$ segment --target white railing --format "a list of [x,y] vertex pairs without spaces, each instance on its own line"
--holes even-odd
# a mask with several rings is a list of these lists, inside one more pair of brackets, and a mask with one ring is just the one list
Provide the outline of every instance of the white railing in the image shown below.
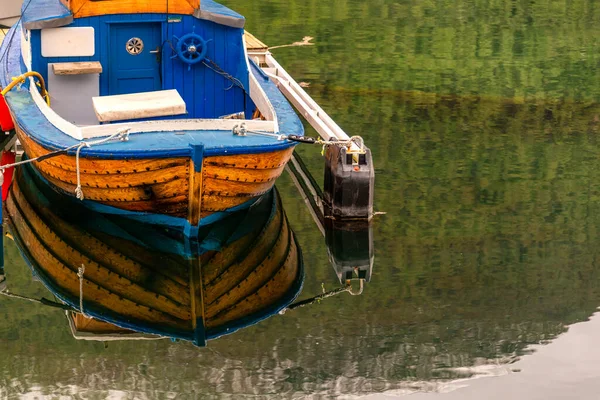
[[[284,95],[294,106],[298,111],[320,135],[325,140],[331,140],[333,137],[339,141],[347,141],[351,138],[306,92],[274,58],[268,50],[264,51],[256,51],[248,50],[249,57],[259,65],[261,69],[277,86]],[[356,151],[360,149],[354,142],[351,149]]]

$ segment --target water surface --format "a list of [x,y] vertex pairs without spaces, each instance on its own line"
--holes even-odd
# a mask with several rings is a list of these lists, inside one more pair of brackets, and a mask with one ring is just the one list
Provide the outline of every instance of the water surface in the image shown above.
[[[290,43],[312,35],[315,46],[274,49],[275,58],[298,80],[309,84],[307,90],[348,133],[362,135],[373,152],[376,169],[375,210],[388,213],[374,220],[375,262],[372,279],[361,296],[342,295],[268,319],[262,323],[209,343],[206,349],[169,341],[103,344],[73,340],[62,312],[18,300],[0,299],[0,396],[70,396],[82,398],[143,398],[272,397],[399,396],[416,391],[438,392],[459,387],[451,382],[482,375],[524,376],[513,386],[502,377],[467,382],[472,398],[486,398],[501,387],[519,387],[505,396],[513,398],[550,398],[580,387],[579,397],[592,397],[599,359],[592,354],[577,371],[566,364],[569,345],[543,365],[564,368],[560,383],[544,381],[539,361],[552,342],[571,338],[570,325],[587,320],[600,304],[599,233],[600,222],[599,97],[600,14],[595,1],[520,1],[490,0],[439,1],[405,0],[266,1],[232,0],[222,2],[247,16],[247,29],[271,46]],[[340,285],[329,263],[325,244],[288,175],[277,181],[287,213],[304,254],[306,274],[302,299]],[[13,242],[4,251],[12,291],[38,296],[46,295],[40,284],[33,281]],[[300,148],[319,182],[323,167],[318,148]],[[600,331],[594,320],[582,324],[589,339]],[[450,394],[461,399],[461,388]]]

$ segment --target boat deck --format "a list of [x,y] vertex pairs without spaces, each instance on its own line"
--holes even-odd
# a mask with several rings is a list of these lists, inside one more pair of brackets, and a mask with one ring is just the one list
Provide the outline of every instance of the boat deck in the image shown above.
[[268,50],[268,46],[258,39],[255,36],[250,33],[246,31],[244,35],[244,40],[246,47],[247,51],[264,51]]

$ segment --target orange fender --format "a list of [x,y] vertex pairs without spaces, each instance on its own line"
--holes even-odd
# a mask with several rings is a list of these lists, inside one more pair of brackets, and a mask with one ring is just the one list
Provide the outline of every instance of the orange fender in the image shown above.
[[[6,201],[12,181],[14,171],[14,167],[11,167],[4,170],[4,178],[2,186],[2,201]],[[3,151],[0,160],[0,165],[5,166],[3,165],[14,164],[16,157],[16,153],[11,151]]]
[[1,130],[5,132],[10,131],[14,129],[14,123],[7,104],[4,98],[4,96],[0,95],[0,126]]

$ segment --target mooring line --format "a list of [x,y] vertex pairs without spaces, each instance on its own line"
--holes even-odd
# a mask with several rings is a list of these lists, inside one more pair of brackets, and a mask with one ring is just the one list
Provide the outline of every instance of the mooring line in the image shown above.
[[105,138],[91,141],[82,141],[77,144],[68,147],[64,149],[54,151],[44,155],[0,166],[0,184],[2,184],[4,179],[4,171],[9,168],[17,167],[23,165],[35,162],[40,162],[62,155],[68,154],[69,151],[76,149],[76,166],[77,186],[75,192],[76,197],[80,200],[84,200],[80,176],[80,153],[82,149],[105,144],[113,140],[128,141],[129,137],[130,128],[125,128]]
[[360,149],[359,153],[364,153],[364,139],[360,136],[353,136],[346,140],[324,140],[320,138],[315,138],[306,136],[292,135],[287,135],[255,130],[247,130],[245,123],[233,126],[232,133],[236,136],[247,136],[247,134],[254,134],[273,138],[279,141],[288,140],[300,143],[321,145],[325,146],[336,145],[336,146],[349,147],[354,143]]
[[64,310],[70,311],[74,311],[73,308],[67,305],[51,301],[44,298],[38,299],[25,296],[9,292],[7,289],[0,291],[0,295],[7,297],[12,298],[29,301],[35,303],[44,305]]
[[347,283],[346,285],[328,292],[325,292],[323,285],[323,294],[318,295],[304,300],[299,301],[285,308],[278,313],[282,315],[289,310],[299,308],[316,303],[320,303],[320,301],[325,299],[331,297],[335,296],[341,293],[348,292],[349,294],[354,296],[362,294],[364,287],[364,279],[360,279],[360,288],[358,292],[354,292],[351,283]]
[[315,45],[315,43],[310,42],[315,38],[310,36],[305,36],[302,41],[298,42],[295,42],[291,44],[287,44],[274,46],[267,48],[270,50],[281,48],[290,47],[311,46]]

